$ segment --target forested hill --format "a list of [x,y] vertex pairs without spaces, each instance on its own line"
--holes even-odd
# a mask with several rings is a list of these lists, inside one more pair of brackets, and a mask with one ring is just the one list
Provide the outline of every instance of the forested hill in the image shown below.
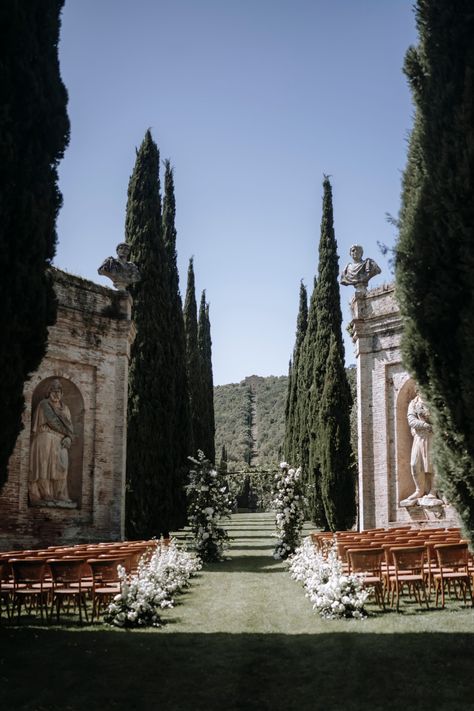
[[285,433],[285,405],[288,380],[287,376],[276,376],[262,377],[253,375],[239,383],[214,387],[214,398],[216,433],[216,458],[219,463],[223,444],[226,448],[229,466],[229,470],[250,465],[268,468],[275,468],[281,460]]

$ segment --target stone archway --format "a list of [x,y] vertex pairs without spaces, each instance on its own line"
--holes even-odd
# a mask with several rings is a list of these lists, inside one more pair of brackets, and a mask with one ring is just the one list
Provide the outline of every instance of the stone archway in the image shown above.
[[[53,381],[59,381],[62,388],[64,401],[70,412],[73,431],[72,441],[68,454],[67,490],[70,498],[76,507],[80,508],[82,502],[84,431],[84,400],[79,388],[69,379],[53,375],[41,381],[35,389],[32,396],[31,411],[33,416],[41,401],[47,398]],[[30,453],[32,444],[33,433],[30,432]],[[32,427],[34,418],[32,415]]]

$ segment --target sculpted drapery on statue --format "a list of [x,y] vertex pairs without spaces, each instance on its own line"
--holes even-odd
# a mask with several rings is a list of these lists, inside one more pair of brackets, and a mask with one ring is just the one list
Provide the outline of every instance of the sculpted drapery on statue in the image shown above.
[[32,437],[30,455],[29,488],[30,504],[35,505],[73,505],[68,493],[67,481],[69,462],[68,451],[72,443],[73,429],[70,411],[63,399],[62,387],[60,381],[56,379],[51,384],[47,397],[40,401],[33,415],[32,426]]
[[415,396],[409,403],[407,414],[408,423],[413,439],[410,460],[410,468],[415,490],[410,496],[400,502],[400,506],[410,506],[418,504],[424,506],[437,506],[444,503],[438,497],[435,487],[435,475],[432,454],[433,431],[428,408],[418,390]]
[[352,245],[350,249],[350,255],[354,261],[346,265],[341,274],[340,282],[344,285],[351,285],[355,287],[356,293],[365,293],[369,280],[381,272],[381,270],[374,260],[369,258],[363,259],[363,248],[359,245]]

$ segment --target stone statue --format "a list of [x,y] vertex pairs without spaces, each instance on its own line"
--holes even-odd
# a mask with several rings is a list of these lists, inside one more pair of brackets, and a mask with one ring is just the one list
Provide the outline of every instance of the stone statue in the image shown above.
[[353,262],[346,265],[341,274],[340,281],[342,285],[353,285],[357,293],[365,293],[370,279],[382,271],[375,261],[369,258],[363,259],[363,248],[359,245],[352,245],[349,252]]
[[50,387],[47,397],[41,400],[37,406],[32,421],[32,438],[30,456],[29,487],[30,504],[35,505],[66,506],[75,506],[68,494],[67,480],[69,460],[68,451],[72,443],[73,431],[71,416],[69,409],[63,400],[62,387],[59,379],[54,379]]
[[128,261],[130,253],[130,246],[126,243],[121,243],[116,246],[117,257],[108,257],[98,269],[98,273],[111,279],[115,288],[121,291],[125,290],[131,285],[140,280],[140,274],[137,266],[133,263]]
[[432,450],[433,430],[430,420],[428,408],[417,390],[416,394],[409,404],[407,414],[407,418],[413,439],[410,461],[411,474],[414,482],[415,490],[410,496],[400,502],[400,506],[412,506],[418,504],[424,506],[438,506],[443,504],[436,494],[434,470],[432,458]]

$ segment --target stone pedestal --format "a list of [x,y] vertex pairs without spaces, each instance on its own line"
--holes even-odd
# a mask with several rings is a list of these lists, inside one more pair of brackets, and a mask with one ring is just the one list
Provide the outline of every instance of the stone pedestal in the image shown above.
[[[135,332],[131,317],[131,298],[127,292],[117,292],[55,269],[54,275],[59,307],[56,325],[50,328],[47,353],[40,366],[25,385],[26,407],[23,418],[24,428],[19,437],[9,465],[9,477],[0,497],[0,550],[80,542],[121,539],[124,535],[126,444],[126,421],[129,355]],[[39,504],[30,500],[28,485],[30,462],[32,412],[48,389],[48,383],[54,378],[59,380],[74,424],[74,436],[69,458],[68,489],[72,504]]]

